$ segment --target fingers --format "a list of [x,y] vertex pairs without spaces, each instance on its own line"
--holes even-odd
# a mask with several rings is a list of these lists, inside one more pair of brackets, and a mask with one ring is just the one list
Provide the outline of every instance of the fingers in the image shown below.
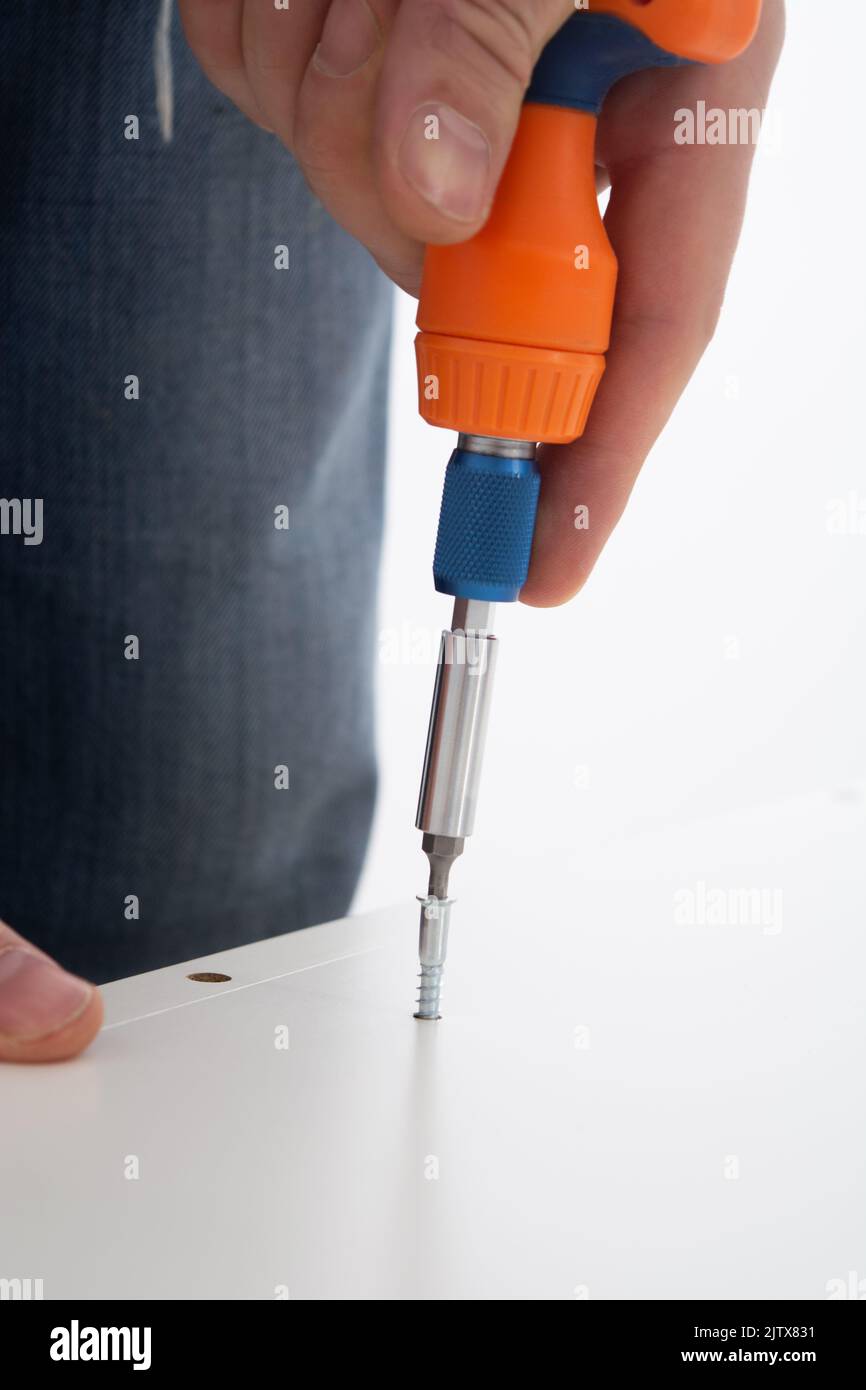
[[782,4],[769,0],[760,33],[748,53],[726,66],[646,74],[624,83],[615,92],[599,131],[599,150],[611,175],[612,192],[605,224],[619,259],[620,277],[608,365],[584,437],[572,445],[541,451],[542,487],[530,575],[520,598],[529,605],[548,606],[564,602],[582,587],[623,510],[641,468],[713,334],[740,229],[754,147],[750,144],[678,146],[673,140],[675,110],[695,107],[698,98],[721,110],[764,107],[783,36]]
[[49,957],[0,922],[0,1062],[45,1062],[62,1060],[78,1054],[89,1044],[101,1026],[103,1012],[101,998],[94,986],[68,973]]
[[242,40],[243,0],[179,0],[179,11],[187,40],[209,80],[235,104],[250,119],[259,125],[268,128],[254,95],[246,72]]
[[326,16],[319,46],[311,53],[297,98],[293,149],[312,188],[337,221],[365,245],[389,276],[411,293],[418,291],[424,248],[394,225],[376,189],[373,162],[373,134],[377,92],[387,44],[400,0],[334,0]]
[[241,43],[246,75],[257,105],[267,124],[291,150],[295,150],[295,115],[299,88],[312,55],[320,41],[328,13],[330,0],[306,0],[278,9],[272,0],[244,0],[241,34]]
[[570,0],[425,0],[402,0],[385,57],[376,115],[375,150],[377,182],[386,209],[396,227],[417,242],[450,243],[466,239],[480,229],[488,215],[516,128],[523,98],[536,61],[547,40],[575,9]]

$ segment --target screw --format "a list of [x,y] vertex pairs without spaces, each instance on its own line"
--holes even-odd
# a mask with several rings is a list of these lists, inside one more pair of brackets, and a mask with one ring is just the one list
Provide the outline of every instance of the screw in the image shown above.
[[440,1005],[442,978],[447,950],[448,932],[452,899],[439,899],[433,895],[418,899],[421,905],[419,941],[420,975],[418,1005],[414,1018],[424,1020],[437,1020],[441,1018]]

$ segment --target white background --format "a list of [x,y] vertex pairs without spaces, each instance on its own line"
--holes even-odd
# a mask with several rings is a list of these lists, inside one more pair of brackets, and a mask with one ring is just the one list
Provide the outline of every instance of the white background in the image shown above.
[[[864,254],[862,112],[864,29],[862,6],[849,0],[818,6],[791,0],[787,40],[756,161],[747,218],[719,332],[647,465],[624,518],[582,594],[566,608],[543,611],[511,606],[498,609],[497,630],[502,646],[476,837],[505,862],[509,847],[557,847],[580,863],[624,837],[818,790],[851,798],[864,774],[864,611],[866,607],[866,477],[864,473]],[[380,602],[379,743],[381,786],[373,842],[355,908],[369,908],[424,892],[427,880],[414,815],[439,629],[449,621],[451,601],[435,593],[430,570],[444,469],[455,437],[425,425],[417,414],[413,356],[414,302],[400,296],[394,340],[387,536]],[[832,505],[850,498],[862,509],[864,533],[831,534]],[[472,844],[453,884],[471,872]]]

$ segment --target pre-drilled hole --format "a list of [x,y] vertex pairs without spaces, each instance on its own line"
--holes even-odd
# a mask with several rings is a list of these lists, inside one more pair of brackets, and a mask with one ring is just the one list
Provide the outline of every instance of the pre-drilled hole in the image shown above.
[[230,981],[232,977],[225,974],[214,972],[195,972],[188,975],[187,978],[192,981],[210,983],[220,983]]

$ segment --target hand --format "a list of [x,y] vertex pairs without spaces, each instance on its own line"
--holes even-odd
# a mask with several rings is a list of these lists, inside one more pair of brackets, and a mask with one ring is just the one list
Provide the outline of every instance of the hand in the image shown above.
[[[573,0],[294,0],[288,10],[276,9],[273,0],[179,0],[186,36],[206,73],[250,118],[274,132],[295,154],[311,187],[338,222],[363,243],[390,277],[410,293],[419,292],[424,244],[459,242],[472,236],[485,222],[514,135],[526,86],[542,47],[574,10]],[[543,482],[531,571],[521,598],[538,607],[562,603],[581,588],[623,510],[641,467],[713,334],[741,224],[754,147],[750,145],[676,145],[673,113],[681,107],[764,108],[784,35],[784,0],[765,0],[760,30],[748,52],[725,66],[646,71],[618,84],[606,103],[599,126],[597,158],[612,188],[606,223],[621,269],[609,364],[582,441],[541,451]],[[433,112],[440,117],[440,140],[423,141],[418,124]],[[590,529],[574,530],[574,508],[589,506]]]
[[57,1061],[74,1056],[88,1045],[100,1028],[103,1013],[101,999],[95,987],[66,972],[49,957],[0,922],[0,1061],[31,1062]]

